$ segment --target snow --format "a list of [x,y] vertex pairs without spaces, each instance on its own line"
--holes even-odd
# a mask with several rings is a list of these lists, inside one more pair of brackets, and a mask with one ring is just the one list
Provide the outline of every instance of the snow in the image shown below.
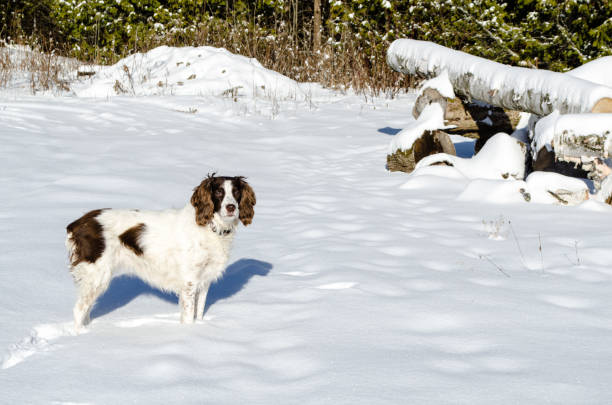
[[442,162],[446,161],[450,163],[464,176],[471,179],[479,178],[484,179],[523,179],[525,172],[525,146],[516,139],[504,133],[498,133],[489,139],[477,154],[472,158],[464,158],[441,153],[425,157],[416,164],[415,173],[417,173],[420,169],[438,162]]
[[[455,84],[455,93],[469,87],[470,97],[509,109],[534,112],[542,116],[547,115],[556,109],[563,113],[571,113],[590,112],[597,101],[603,98],[612,98],[612,88],[565,74],[548,71],[509,66],[441,46],[430,42],[408,39],[398,39],[391,44],[387,53],[387,62],[394,70],[428,77],[437,76],[447,70],[450,81]],[[459,89],[456,84],[462,84]]]
[[538,120],[535,125],[535,132],[532,137],[532,150],[535,155],[545,146],[549,152],[552,150],[552,144],[554,140],[556,124],[560,116],[559,111],[555,110],[550,114]]
[[574,194],[583,196],[588,195],[589,189],[586,183],[581,179],[565,176],[557,173],[549,172],[533,172],[526,179],[527,188],[531,197],[531,202],[555,204],[559,201],[549,192],[559,193],[560,189]]
[[303,99],[306,95],[297,82],[278,73],[265,68],[255,59],[233,54],[224,49],[205,46],[177,48],[162,46],[148,52],[131,55],[108,67],[96,68],[97,72],[92,79],[72,88],[79,97],[95,97],[102,98],[114,96],[122,93],[141,96],[156,95],[193,95],[197,96],[216,95],[224,95],[228,97],[253,97],[258,96],[273,99]]
[[398,150],[404,151],[410,149],[415,141],[427,130],[432,131],[446,127],[444,120],[444,111],[442,107],[439,103],[432,103],[425,107],[417,119],[411,122],[399,133],[392,139],[389,148],[389,153],[393,153]]
[[609,73],[612,72],[612,56],[605,56],[589,62],[566,73],[568,75],[599,84],[610,87],[612,87],[612,75]]
[[[0,94],[0,252],[0,348],[3,352],[0,385],[3,403],[189,403],[316,404],[425,403],[429,404],[540,403],[582,404],[611,402],[612,310],[610,258],[610,207],[592,200],[578,207],[483,201],[491,188],[512,188],[519,181],[468,179],[449,166],[422,168],[437,171],[417,176],[387,172],[384,165],[390,135],[405,127],[414,102],[414,94],[388,101],[334,93],[314,101],[237,100],[206,95],[93,98],[20,96]],[[202,177],[209,172],[247,176],[257,195],[254,224],[238,231],[226,275],[210,289],[204,321],[191,326],[179,325],[177,299],[132,278],[117,278],[96,306],[88,334],[73,335],[70,323],[75,290],[68,272],[64,241],[66,224],[90,209],[104,207],[155,209],[183,206]],[[481,198],[465,200],[467,183],[482,181]]]
[[448,77],[448,70],[443,70],[439,75],[431,79],[423,81],[420,86],[421,91],[425,89],[430,88],[437,90],[444,98],[454,99],[456,96],[454,92],[453,87]]

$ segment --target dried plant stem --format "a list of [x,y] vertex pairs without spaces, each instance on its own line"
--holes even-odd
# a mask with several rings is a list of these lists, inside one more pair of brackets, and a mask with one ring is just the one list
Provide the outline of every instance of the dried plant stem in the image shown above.
[[494,267],[504,275],[509,278],[510,278],[510,275],[506,273],[503,269],[503,268],[493,261],[490,257],[483,255],[479,255],[479,258],[482,259],[484,258],[485,259],[491,263]]
[[515,242],[519,252],[521,259],[522,264],[528,269],[530,269],[529,268],[526,263],[525,258],[524,256],[517,237],[511,222],[512,221],[508,220],[508,223],[513,236]]

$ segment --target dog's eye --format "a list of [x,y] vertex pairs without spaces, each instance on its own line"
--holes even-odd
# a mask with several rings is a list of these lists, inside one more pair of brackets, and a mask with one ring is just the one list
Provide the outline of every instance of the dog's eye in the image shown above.
[[215,196],[217,197],[221,197],[223,194],[224,193],[220,190],[216,190],[214,193]]

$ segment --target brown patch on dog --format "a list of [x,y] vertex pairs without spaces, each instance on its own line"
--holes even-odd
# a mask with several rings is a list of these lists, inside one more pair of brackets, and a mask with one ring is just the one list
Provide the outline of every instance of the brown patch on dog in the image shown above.
[[256,203],[256,198],[255,194],[253,190],[248,183],[241,178],[239,178],[241,189],[241,196],[239,206],[239,218],[244,225],[246,226],[251,223],[254,216],[254,208],[253,208]]
[[122,244],[134,252],[135,254],[139,256],[143,254],[143,250],[139,243],[139,240],[146,228],[146,226],[143,222],[137,225],[130,228],[121,234],[119,238]]
[[103,228],[96,218],[104,209],[97,209],[89,212],[67,226],[67,231],[74,245],[73,249],[70,253],[71,261],[71,265],[75,266],[82,262],[94,263],[103,253],[105,248],[105,243],[103,235]]
[[207,225],[214,215],[214,204],[212,200],[212,186],[215,174],[213,173],[201,182],[194,190],[194,192],[190,200],[195,209],[196,223],[201,226]]

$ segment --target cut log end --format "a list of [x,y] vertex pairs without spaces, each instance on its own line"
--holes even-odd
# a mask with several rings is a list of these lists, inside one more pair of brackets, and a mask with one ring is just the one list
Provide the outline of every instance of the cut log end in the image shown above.
[[403,151],[399,150],[387,156],[387,167],[389,171],[401,171],[409,173],[413,171],[417,163],[422,159],[427,156],[438,153],[446,153],[450,155],[456,155],[455,147],[447,133],[438,130],[436,131],[425,131],[421,137],[417,139],[409,150]]
[[602,98],[596,103],[595,104],[591,111],[593,113],[612,113],[612,98]]

